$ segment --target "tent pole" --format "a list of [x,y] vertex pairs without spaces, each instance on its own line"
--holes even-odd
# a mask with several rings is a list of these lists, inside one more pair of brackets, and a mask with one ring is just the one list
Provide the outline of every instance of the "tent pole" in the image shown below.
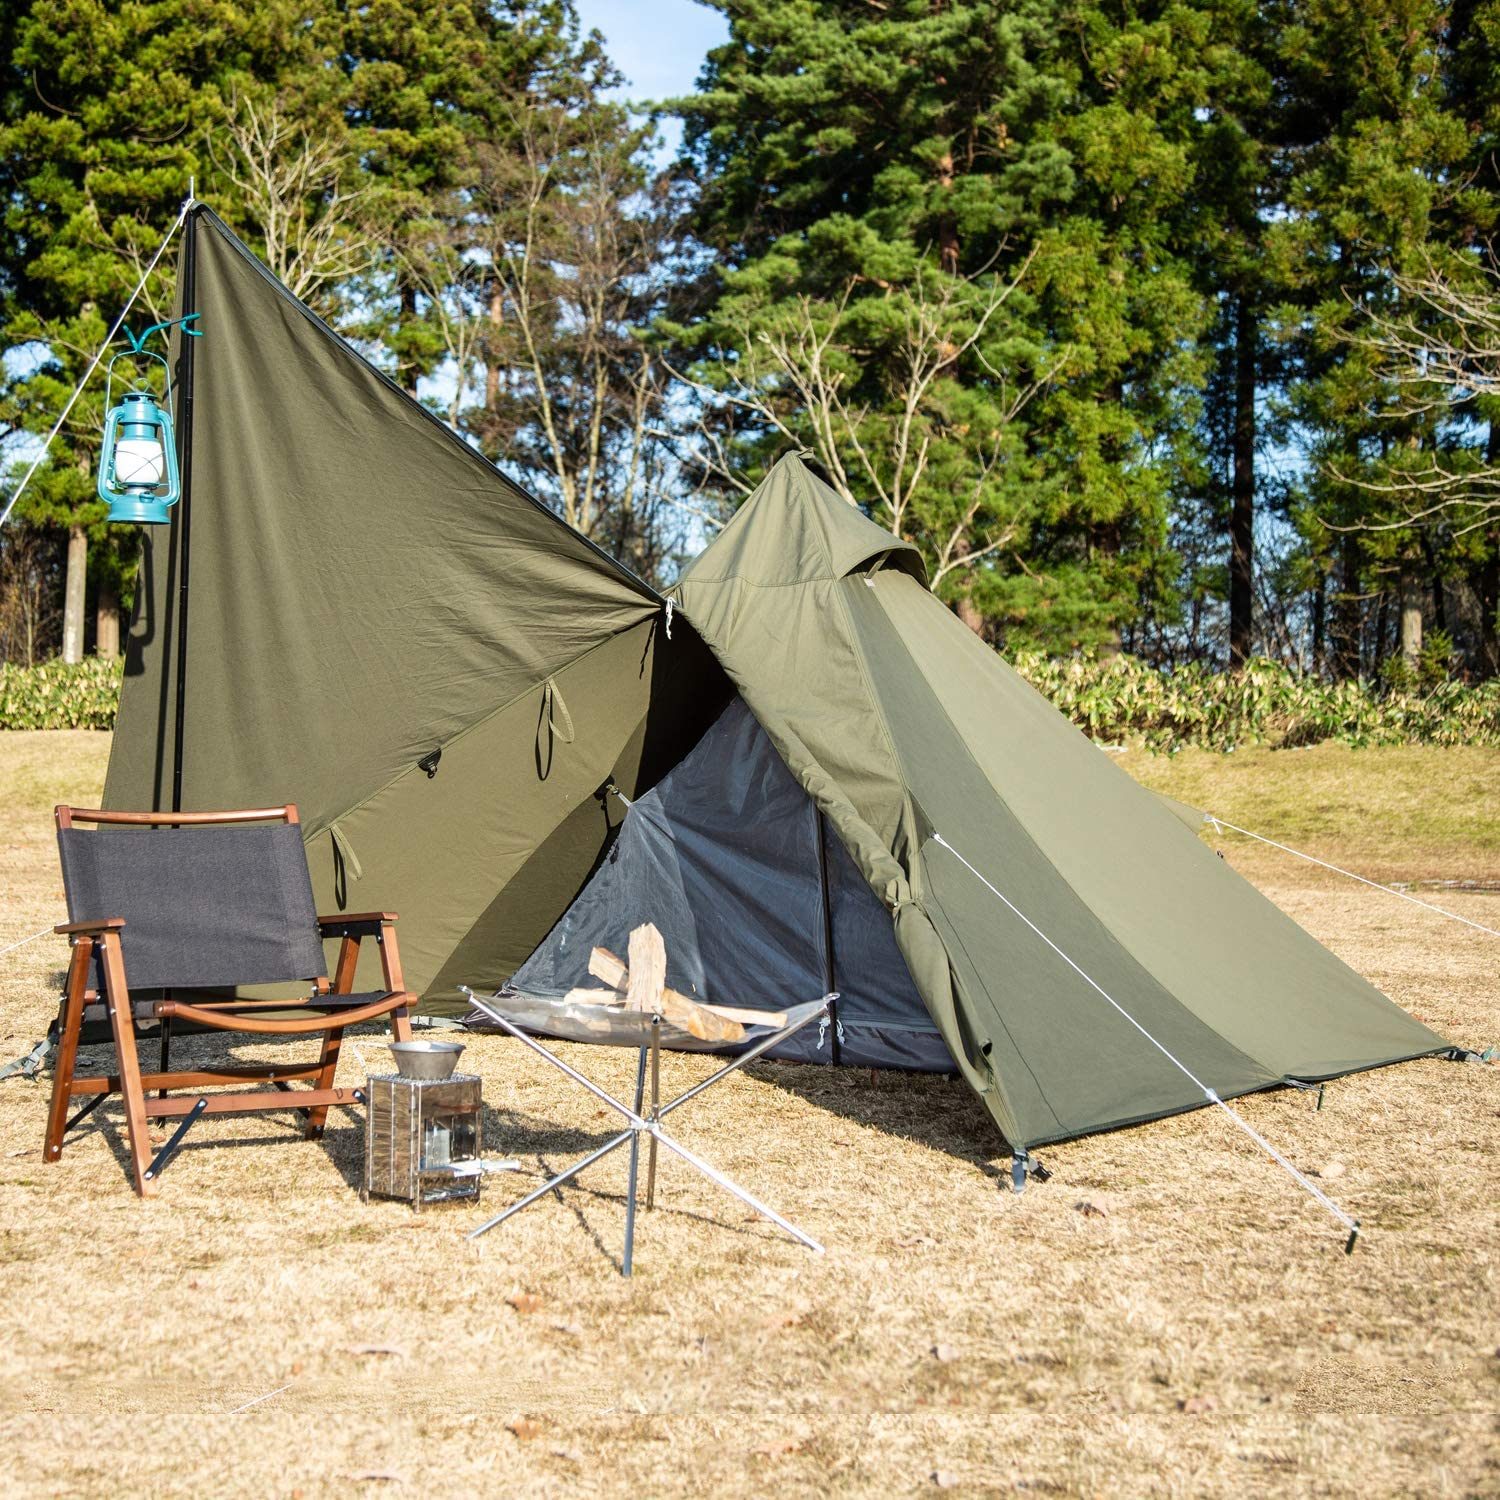
[[[172,811],[182,811],[182,799],[189,578],[192,435],[193,429],[193,380],[195,339],[181,336],[177,379],[178,399],[177,426],[178,448],[178,470],[181,480],[178,522],[179,532],[179,584],[173,756]],[[192,312],[196,299],[196,245],[198,214],[191,209],[186,217],[181,268],[180,307]]]
[[[836,993],[833,925],[828,870],[828,858],[825,820],[821,810],[814,806],[817,829],[817,848],[822,902],[824,974],[825,993],[832,995]],[[841,1066],[841,1047],[839,1034],[838,999],[833,999],[829,1005],[829,1017],[831,1036],[831,1061],[834,1066]]]

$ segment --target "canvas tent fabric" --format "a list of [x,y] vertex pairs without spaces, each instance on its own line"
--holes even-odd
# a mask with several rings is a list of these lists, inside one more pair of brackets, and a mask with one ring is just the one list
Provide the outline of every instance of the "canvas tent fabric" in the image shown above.
[[[851,507],[794,455],[785,458],[684,575],[676,592],[684,614],[711,649],[791,773],[814,802],[887,912],[911,976],[958,1066],[1013,1146],[1024,1147],[1173,1113],[1205,1102],[1186,1070],[1226,1098],[1293,1079],[1319,1079],[1449,1049],[1448,1043],[1393,1004],[1238,877],[1159,800],[1137,785],[1015,673],[925,587],[919,555]],[[1112,1007],[1077,970],[1112,996]]]
[[[604,933],[591,911],[660,879],[688,980],[751,1004],[771,947],[784,983],[825,988],[810,843],[825,834],[836,968],[848,977],[849,1060],[894,1054],[895,1019],[908,1018],[922,1053],[901,1065],[942,1065],[933,1035],[1016,1148],[1201,1106],[1203,1094],[1160,1047],[1224,1098],[1291,1079],[1317,1079],[1448,1049],[1277,911],[1034,692],[927,590],[918,551],[868,521],[794,455],[785,457],[680,580],[670,635],[661,597],[509,482],[314,317],[206,209],[196,207],[184,230],[197,314],[187,497],[147,539],[105,800],[111,809],[170,807],[178,669],[185,649],[183,808],[299,804],[318,908],[398,910],[407,979],[429,1010],[454,1009],[458,982],[487,987],[555,962],[570,934]],[[633,828],[611,786],[646,805]],[[182,614],[184,562],[191,561],[186,629]],[[784,885],[765,876],[782,848]]]
[[804,1030],[772,1054],[785,1059],[831,1062],[835,1052],[846,1065],[952,1072],[953,1062],[900,957],[889,916],[836,838],[819,831],[820,813],[785,767],[750,710],[736,697],[685,759],[630,806],[610,853],[570,909],[505,988],[536,998],[558,999],[575,987],[598,987],[587,966],[595,944],[624,952],[623,938],[638,924],[652,921],[664,935],[668,985],[699,1000],[778,1011],[836,990],[837,1032]]
[[[722,704],[686,630],[677,630],[670,669],[658,652],[663,603],[657,594],[514,485],[355,352],[278,283],[209,209],[190,212],[195,302],[203,335],[194,348],[190,491],[168,528],[148,528],[104,802],[113,810],[171,808],[184,520],[190,527],[182,806],[185,810],[298,803],[319,910],[397,910],[406,975],[432,1009],[455,1008],[457,982],[511,973],[577,892],[610,836],[609,812],[595,792],[612,775],[627,794],[688,746]],[[417,763],[441,749],[435,777]]]

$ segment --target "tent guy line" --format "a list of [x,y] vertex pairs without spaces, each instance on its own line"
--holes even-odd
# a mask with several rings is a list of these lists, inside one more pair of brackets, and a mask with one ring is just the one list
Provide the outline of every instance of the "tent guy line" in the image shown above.
[[1339,1222],[1350,1231],[1345,1248],[1347,1254],[1352,1252],[1359,1230],[1359,1221],[1351,1217],[1196,1075],[1011,901],[939,833],[934,832],[930,841],[946,850],[975,877],[1153,1046],[1201,1091],[1206,1101],[1223,1112]]
[[1422,900],[1396,888],[1369,879],[1262,835],[1227,822],[1212,814],[1205,814],[1203,819],[1217,830],[1228,830],[1254,839],[1326,869],[1344,876],[1490,935],[1500,937],[1500,931],[1448,910]]
[[177,217],[149,262],[144,272],[88,366],[17,488],[0,514],[0,527],[4,526],[32,478],[45,459],[47,452],[83,391],[122,327],[133,305],[144,289],[153,271],[186,218],[195,201],[191,187],[189,195],[183,202]]
[[30,935],[12,943],[0,949],[0,956],[4,956],[53,932],[53,926],[49,925]]

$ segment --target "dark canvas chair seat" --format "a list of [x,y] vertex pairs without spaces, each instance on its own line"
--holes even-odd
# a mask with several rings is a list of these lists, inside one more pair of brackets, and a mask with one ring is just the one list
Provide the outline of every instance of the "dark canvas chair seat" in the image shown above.
[[[301,1110],[309,1139],[321,1135],[330,1105],[356,1103],[359,1091],[332,1086],[344,1029],[387,1017],[398,1040],[410,1038],[409,995],[402,980],[392,912],[317,916],[295,806],[191,814],[129,813],[57,808],[59,846],[70,921],[55,930],[70,937],[72,954],[58,1025],[58,1056],[44,1158],[58,1160],[67,1129],[111,1093],[123,1096],[135,1185],[143,1195],[154,1192],[156,1178],[186,1125],[203,1113]],[[175,1029],[322,1038],[320,1057],[307,1063],[169,1069],[169,1048]],[[77,1047],[102,1023],[116,1046],[118,1072],[98,1077],[76,1077]],[[386,990],[355,993],[352,988],[360,943],[368,935],[379,944]],[[184,1120],[173,1143],[153,1161],[146,1122],[151,1118]],[[143,1074],[137,1046],[138,1031],[154,1022],[160,1044],[160,1068]],[[304,993],[271,999],[240,998],[240,987],[301,984]],[[323,940],[342,939],[333,981],[325,973]],[[205,1087],[270,1084],[269,1090],[204,1094]],[[70,1122],[67,1111],[73,1094],[89,1099]]]

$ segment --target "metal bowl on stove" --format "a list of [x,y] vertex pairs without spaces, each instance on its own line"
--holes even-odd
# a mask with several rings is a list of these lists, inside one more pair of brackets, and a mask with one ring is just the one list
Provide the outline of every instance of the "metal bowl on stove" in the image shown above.
[[394,1057],[399,1075],[404,1078],[424,1080],[438,1080],[447,1078],[453,1074],[465,1046],[459,1043],[431,1040],[415,1040],[389,1043],[389,1049]]

